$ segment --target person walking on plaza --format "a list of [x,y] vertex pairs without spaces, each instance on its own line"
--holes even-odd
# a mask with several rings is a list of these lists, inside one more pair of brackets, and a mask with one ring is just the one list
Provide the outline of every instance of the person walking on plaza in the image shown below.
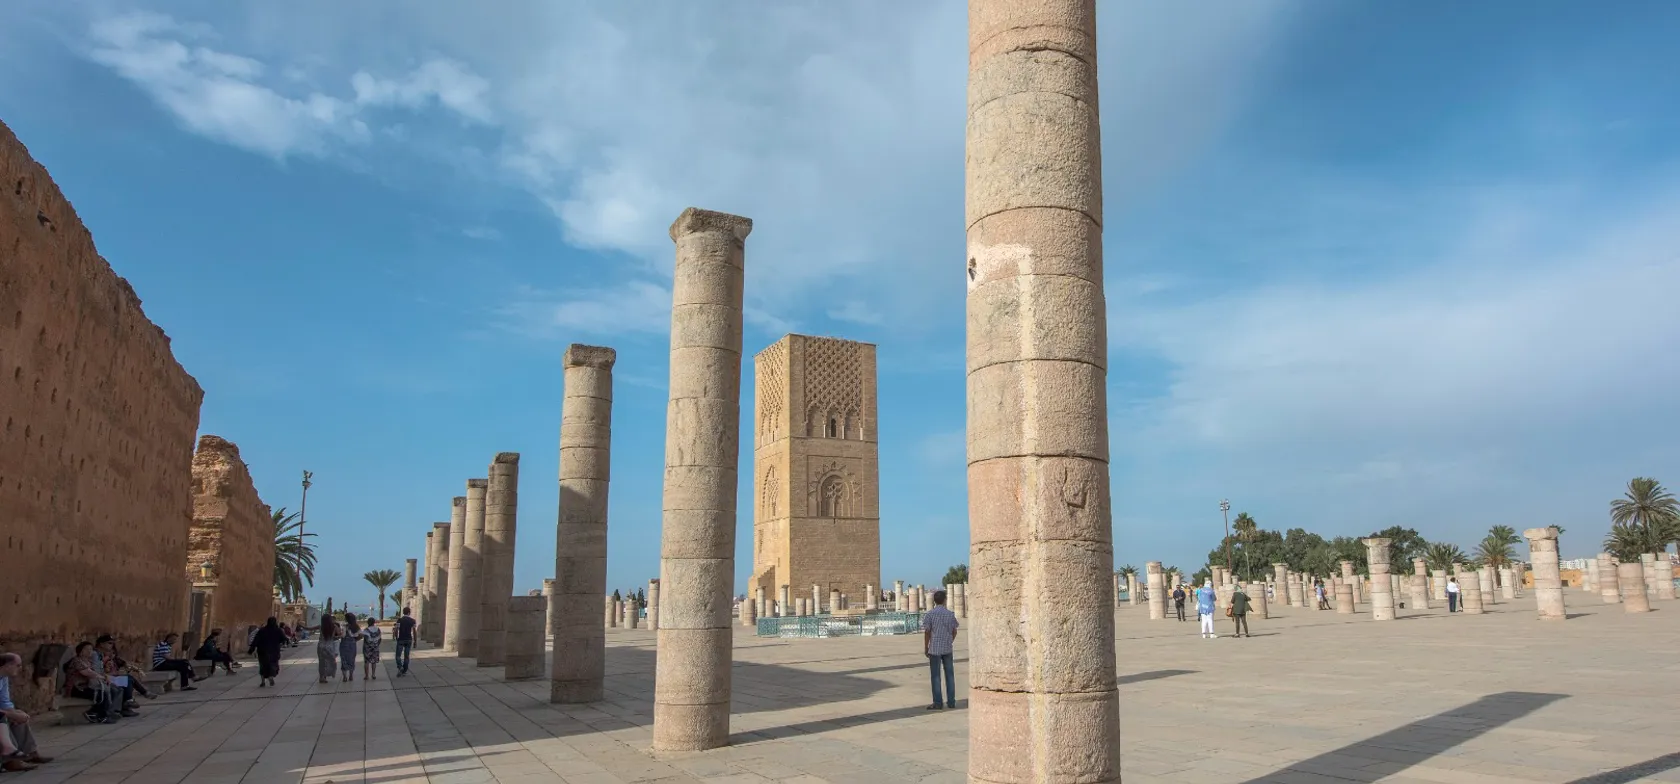
[[1214,614],[1216,607],[1216,595],[1211,580],[1207,580],[1197,592],[1198,610],[1202,639],[1218,638],[1214,630]]
[[1246,616],[1250,608],[1250,599],[1239,583],[1233,590],[1230,602],[1230,614],[1234,624],[1234,637],[1250,637]]
[[1172,594],[1178,621],[1182,622],[1186,620],[1185,611],[1185,606],[1187,595],[1182,585],[1175,587]]
[[274,685],[275,679],[279,673],[281,652],[286,642],[285,634],[278,623],[277,618],[270,616],[264,626],[259,628],[252,637],[246,654],[255,654],[259,663],[259,687]]
[[1327,590],[1323,580],[1315,581],[1315,594],[1319,610],[1328,610],[1332,609],[1329,603]]
[[1460,587],[1456,582],[1456,578],[1454,577],[1449,579],[1446,589],[1449,613],[1458,612],[1460,603]]
[[319,628],[320,636],[317,642],[319,684],[327,684],[332,676],[338,672],[337,652],[339,644],[338,637],[342,632],[330,614],[323,614]]
[[22,657],[15,653],[0,653],[0,720],[0,733],[11,751],[0,768],[8,772],[18,772],[30,770],[35,766],[51,762],[52,758],[43,756],[39,753],[31,725],[32,716],[18,709],[12,700],[10,686],[12,679],[20,674],[22,669]]
[[[933,595],[934,607],[922,616],[922,627],[924,634],[924,651],[929,661],[933,703],[928,706],[928,710],[940,710],[947,707],[956,709],[953,655],[954,636],[959,627],[957,617],[945,605],[948,596],[944,590],[936,590]],[[943,696],[941,692],[941,672],[945,681]]]
[[344,632],[339,641],[339,648],[340,668],[343,682],[353,682],[356,663],[357,651],[363,636],[354,613],[350,612],[344,612]]
[[368,624],[363,630],[362,650],[364,671],[364,678],[370,680],[377,679],[378,665],[380,661],[380,648],[382,641],[382,633],[377,624],[370,618]]
[[417,623],[411,615],[410,607],[404,607],[394,627],[397,672],[398,676],[404,676],[408,673],[414,642],[414,633]]

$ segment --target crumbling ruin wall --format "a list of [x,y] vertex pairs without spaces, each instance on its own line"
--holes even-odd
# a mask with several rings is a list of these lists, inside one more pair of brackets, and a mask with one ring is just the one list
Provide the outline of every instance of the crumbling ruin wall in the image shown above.
[[230,651],[243,652],[247,626],[262,624],[273,612],[274,529],[269,506],[260,500],[247,466],[234,443],[215,435],[202,435],[192,464],[193,512],[185,567],[187,580],[202,580],[201,564],[212,564],[212,577],[206,630],[223,628],[225,645]]
[[[62,193],[7,126],[0,122],[0,402],[0,609],[0,649],[20,653],[28,663],[43,643],[68,643],[111,632],[125,655],[141,661],[157,635],[184,626],[188,586],[181,575],[191,514],[191,464],[203,390],[173,357],[168,337],[145,316],[134,290],[98,255],[91,237]],[[46,701],[26,672],[12,688],[27,710]]]

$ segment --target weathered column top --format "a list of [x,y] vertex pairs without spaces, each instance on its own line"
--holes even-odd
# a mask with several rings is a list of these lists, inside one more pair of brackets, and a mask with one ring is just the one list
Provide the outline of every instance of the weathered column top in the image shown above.
[[497,454],[493,460],[493,464],[517,464],[520,458],[520,454],[516,452],[502,452]]
[[467,500],[465,496],[452,497],[452,506],[457,507],[464,507]]
[[689,207],[684,210],[670,227],[669,234],[673,242],[686,235],[698,233],[727,233],[733,236],[736,241],[744,241],[753,229],[753,221],[749,218],[711,210]]
[[469,489],[478,488],[488,488],[488,478],[473,478],[466,480],[466,485]]
[[1524,530],[1523,535],[1525,539],[1534,540],[1551,539],[1555,540],[1560,536],[1556,526],[1551,527],[1535,528]]
[[616,359],[616,351],[609,347],[594,346],[574,343],[568,346],[564,354],[564,367],[594,367],[604,369],[610,369],[614,366]]

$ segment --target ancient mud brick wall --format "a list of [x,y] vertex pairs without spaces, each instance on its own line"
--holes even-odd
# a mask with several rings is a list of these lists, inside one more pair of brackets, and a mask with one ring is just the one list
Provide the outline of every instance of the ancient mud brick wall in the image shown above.
[[[203,391],[173,357],[168,337],[146,318],[135,292],[96,251],[91,236],[59,189],[7,126],[0,124],[0,540],[0,648],[31,657],[42,642],[74,642],[107,632],[117,636],[123,653],[139,659],[158,634],[184,626],[188,586],[181,573],[191,512],[191,463]],[[39,707],[41,696],[27,683],[13,685],[27,705]]]
[[260,500],[246,463],[242,460],[237,445],[217,435],[201,435],[192,466],[193,509],[184,574],[187,580],[201,580],[201,564],[212,563],[215,586],[211,594],[206,634],[212,628],[223,628],[227,649],[243,652],[246,627],[263,624],[273,611],[274,529],[270,508]]

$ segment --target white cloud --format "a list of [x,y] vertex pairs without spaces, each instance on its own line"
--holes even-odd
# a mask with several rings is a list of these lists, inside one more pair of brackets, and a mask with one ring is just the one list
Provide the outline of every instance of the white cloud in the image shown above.
[[569,339],[574,335],[670,334],[672,294],[668,287],[646,281],[632,280],[620,286],[560,291],[522,290],[521,295],[497,311],[504,327],[533,337]]
[[885,316],[872,306],[867,303],[855,300],[844,302],[841,306],[829,310],[827,314],[832,319],[870,326],[879,326],[886,322]]
[[326,156],[338,145],[366,143],[370,138],[370,127],[364,116],[367,107],[392,106],[420,110],[430,99],[468,119],[488,123],[492,118],[486,99],[489,83],[453,61],[432,59],[400,79],[379,79],[359,70],[348,80],[354,96],[348,100],[310,87],[304,71],[289,63],[280,69],[278,78],[268,79],[270,69],[257,59],[214,49],[204,44],[217,36],[205,25],[179,22],[163,14],[136,12],[97,19],[90,25],[87,57],[135,83],[190,131],[210,139],[278,159],[295,154]]

